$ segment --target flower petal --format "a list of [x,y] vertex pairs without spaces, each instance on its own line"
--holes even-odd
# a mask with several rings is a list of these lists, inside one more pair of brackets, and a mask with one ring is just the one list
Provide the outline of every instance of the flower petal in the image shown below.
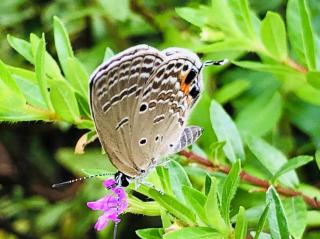
[[[110,220],[114,221],[115,223],[119,223],[120,221],[119,215],[125,211],[128,206],[127,196],[124,189],[120,187],[116,187],[115,185],[115,181],[113,179],[109,179],[105,181],[104,181],[103,185],[112,191],[112,193],[96,201],[92,202],[88,202],[87,205],[90,209],[95,210],[99,210],[103,211],[103,213],[98,219],[95,225],[95,229],[99,231],[101,230],[107,225]],[[112,186],[111,188],[109,187]]]
[[104,187],[108,188],[106,189],[111,189],[111,187],[115,187],[113,186],[117,185],[115,180],[113,179],[108,179],[103,182]]
[[97,221],[94,228],[99,231],[100,231],[106,227],[109,221],[108,216],[104,214],[100,216]]

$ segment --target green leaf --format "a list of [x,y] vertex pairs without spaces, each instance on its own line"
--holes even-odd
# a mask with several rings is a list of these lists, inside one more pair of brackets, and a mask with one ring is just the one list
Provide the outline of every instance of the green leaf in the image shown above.
[[187,174],[186,173],[182,166],[180,164],[173,160],[171,160],[168,164],[168,169],[170,180],[171,186],[175,196],[177,197],[177,199],[183,202],[184,202],[184,196],[182,190],[182,185],[191,187],[192,186]]
[[[270,234],[262,232],[258,235],[260,236],[256,239],[273,239]],[[252,235],[254,236],[257,234],[254,232],[252,232]]]
[[206,17],[201,10],[191,8],[187,7],[180,7],[175,9],[176,12],[180,17],[194,25],[200,27],[200,28],[204,26],[206,21]]
[[182,191],[184,195],[185,200],[190,207],[197,216],[199,217],[200,221],[198,224],[208,224],[207,220],[206,213],[203,206],[207,200],[206,196],[197,190],[191,187],[186,186],[182,186]]
[[205,181],[205,186],[204,184],[205,190],[205,194],[207,197],[211,189],[212,180],[209,174],[206,174]]
[[171,221],[171,217],[170,214],[165,210],[166,209],[160,208],[161,220],[163,228],[164,229],[168,228],[172,225]]
[[[251,152],[255,155],[258,160],[271,175],[273,175],[288,161],[284,154],[280,151],[262,139],[257,137],[247,135],[246,142]],[[279,181],[283,184],[289,187],[293,187],[299,183],[298,177],[294,171],[291,171],[279,177]]]
[[288,197],[290,198],[286,198],[283,202],[283,205],[286,213],[288,224],[289,231],[294,238],[302,238],[302,237],[307,225],[307,207],[302,197]]
[[162,194],[156,190],[151,188],[149,188],[149,193],[150,197],[154,199],[157,202],[163,207],[169,211],[170,213],[184,222],[189,225],[194,225],[196,222],[196,217],[194,213],[186,206],[174,197],[167,194]]
[[239,159],[243,160],[245,157],[242,141],[239,133],[234,123],[228,114],[224,110],[217,102],[213,100],[210,107],[210,117],[212,126],[219,141],[225,141],[226,143],[223,148],[225,154],[228,159],[233,163]]
[[233,198],[235,195],[237,188],[239,184],[241,167],[241,162],[242,161],[238,160],[232,165],[232,167],[227,177],[224,182],[222,191],[221,200],[221,214],[225,221],[227,225],[230,225],[230,210],[231,202]]
[[21,102],[21,104],[24,104],[25,102],[25,98],[17,84],[16,80],[13,78],[9,70],[4,63],[0,60],[0,81],[2,81],[2,82],[10,92],[10,94],[13,94],[17,101]]
[[265,92],[267,93],[261,95],[257,98],[251,102],[250,102],[245,106],[243,108],[238,115],[236,119],[236,123],[240,131],[245,133],[249,131],[251,135],[260,136],[264,135],[272,130],[277,124],[281,116],[282,110],[282,100],[280,94],[276,93],[271,96],[269,92]]
[[275,189],[271,186],[267,191],[266,196],[266,202],[270,204],[270,208],[268,218],[269,226],[272,238],[274,239],[278,239],[289,238],[288,224],[287,221],[281,201]]
[[287,46],[286,31],[284,22],[279,14],[268,11],[265,18],[263,20],[261,24],[261,39],[268,52],[269,52],[271,57],[279,61],[285,61],[287,58]]
[[69,37],[67,31],[65,27],[59,18],[55,16],[53,26],[54,30],[54,34],[55,48],[56,48],[61,67],[62,67],[64,73],[66,74],[67,63],[67,59],[69,58],[73,58],[74,56]]
[[163,238],[166,239],[179,239],[183,238],[188,239],[221,239],[222,237],[218,232],[211,228],[207,227],[187,227],[176,231],[170,232],[166,234],[163,235]]
[[320,149],[317,149],[315,155],[316,162],[319,170],[320,170]]
[[307,6],[307,4],[305,0],[298,0],[299,10],[301,21],[301,26],[302,42],[303,43],[301,47],[304,49],[304,53],[306,58],[306,62],[309,69],[311,70],[315,70],[317,65],[316,58],[316,53],[314,39],[314,35],[311,23],[309,10]]
[[236,39],[227,39],[224,41],[222,41],[210,44],[206,44],[197,46],[194,48],[196,52],[203,53],[217,53],[229,51],[239,51],[252,50],[252,47],[249,42],[242,39],[234,38]]
[[241,67],[246,68],[257,71],[267,72],[269,73],[282,75],[287,76],[292,76],[292,75],[296,76],[297,74],[297,72],[293,69],[287,66],[283,65],[278,65],[264,64],[256,62],[250,61],[232,61],[232,63],[236,65]]
[[320,72],[318,71],[308,71],[307,76],[307,81],[314,87],[318,89],[320,89]]
[[68,122],[72,123],[80,121],[80,115],[78,105],[76,100],[75,95],[70,86],[64,81],[60,81],[56,80],[51,82],[50,95],[53,106],[54,109],[58,116],[62,118],[64,120]]
[[279,177],[284,174],[292,170],[294,170],[312,161],[313,159],[313,157],[311,156],[306,156],[302,155],[293,158],[287,161],[274,175],[272,180],[274,181]]
[[239,29],[241,29],[243,35],[250,39],[255,40],[256,35],[254,29],[252,19],[251,17],[254,16],[250,11],[248,0],[229,0],[228,3],[234,16],[236,24],[237,24]]
[[245,91],[250,87],[250,83],[249,81],[240,79],[241,80],[236,80],[230,83],[225,85],[216,91],[214,92],[214,96],[215,100],[219,103],[222,104],[226,103],[242,94]]
[[104,62],[110,59],[111,57],[115,55],[111,48],[107,47],[105,51],[103,62],[104,60]]
[[48,87],[47,78],[45,74],[46,63],[45,58],[45,40],[43,35],[42,37],[38,44],[35,55],[35,70],[37,79],[41,94],[46,104],[48,109],[51,110],[53,109],[52,104],[50,100],[50,96],[49,94]]
[[235,239],[245,239],[247,234],[247,230],[248,224],[247,220],[245,216],[245,210],[241,205],[239,211],[239,212],[237,216],[235,230]]
[[162,239],[162,235],[164,234],[164,230],[161,228],[146,228],[148,229],[144,229],[136,230],[136,233],[140,238],[145,239]]
[[216,228],[220,231],[225,231],[223,230],[227,227],[226,226],[222,217],[220,213],[220,208],[218,200],[218,193],[217,182],[215,178],[207,176],[210,180],[210,190],[207,196],[207,199],[205,205],[205,209],[207,220],[210,226],[214,228]]
[[7,39],[11,47],[13,48],[28,61],[33,64],[34,63],[30,43],[24,40],[8,35],[7,34]]
[[299,98],[309,103],[314,104],[319,106],[320,104],[320,90],[319,90],[311,85],[306,83],[302,84],[293,92],[299,97]]
[[[64,80],[63,76],[61,74],[60,69],[58,65],[52,56],[44,49],[45,53],[45,61],[44,59],[45,65],[45,73],[49,78],[53,79]],[[36,53],[41,39],[37,36],[35,34],[31,33],[30,36],[31,48],[34,58],[36,58]],[[35,66],[36,64],[36,59],[35,61]]]
[[[111,176],[114,175],[115,172],[113,171],[108,171],[104,169],[97,169],[93,168],[91,169],[87,168],[89,169],[82,169],[81,171],[87,175],[90,176],[92,176],[106,174],[110,174]],[[108,176],[104,176],[102,177],[106,177]]]
[[269,212],[270,204],[267,204],[267,205],[262,213],[258,222],[257,228],[255,234],[254,239],[259,239],[259,236],[263,229]]
[[168,194],[173,195],[172,190],[170,179],[169,172],[168,168],[159,166],[155,168],[158,176],[159,177],[163,192],[167,193]]
[[18,86],[21,90],[25,97],[27,103],[32,106],[42,109],[46,109],[46,104],[40,92],[39,85],[37,84],[37,80],[35,72],[31,71],[21,68],[6,65],[7,68],[10,72],[13,78],[15,79]]
[[87,71],[78,59],[74,57],[68,57],[64,63],[66,66],[64,70],[65,70],[65,74],[67,75],[67,78],[71,84],[73,88],[87,100],[88,96],[88,88],[89,82],[88,84],[89,77]]
[[306,65],[306,61],[304,52],[302,36],[302,28],[301,19],[299,11],[298,0],[289,0],[287,4],[286,15],[286,21],[287,27],[288,37],[294,58],[301,64],[305,66]]
[[[38,213],[34,221],[35,227],[39,230],[43,232],[52,230],[58,222],[62,217],[64,213],[70,209],[70,204],[69,204],[65,202],[62,202],[58,204],[49,205],[45,206],[41,213]],[[44,221],[48,223],[43,223]]]
[[107,156],[102,154],[100,149],[87,149],[85,154],[75,154],[73,149],[67,148],[62,148],[57,152],[56,157],[58,161],[59,162],[66,168],[70,170],[72,172],[79,175],[83,175],[83,171],[85,170],[89,170],[94,168],[101,169],[105,169],[105,171],[110,172],[116,172],[115,168],[108,159]]
[[88,117],[86,118],[91,119],[92,117],[90,111],[89,103],[88,100],[88,96],[84,96],[80,94],[77,92],[75,92],[76,101],[78,102],[79,108],[80,113],[82,117]]

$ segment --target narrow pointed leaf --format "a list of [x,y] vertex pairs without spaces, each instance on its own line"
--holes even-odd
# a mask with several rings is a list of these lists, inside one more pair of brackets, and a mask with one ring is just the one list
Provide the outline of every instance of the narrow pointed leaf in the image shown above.
[[175,196],[176,196],[178,200],[184,201],[184,196],[182,191],[182,187],[183,185],[188,186],[192,186],[187,174],[186,173],[184,169],[180,164],[173,160],[171,160],[168,164],[168,169],[170,180],[171,186]]
[[32,53],[30,43],[22,39],[20,39],[9,35],[8,34],[7,39],[11,47],[13,48],[28,61],[33,64],[34,62]]
[[149,228],[145,229],[141,229],[136,231],[136,234],[142,239],[162,239],[162,235],[164,234],[164,230],[161,228]]
[[41,94],[43,98],[46,103],[48,109],[52,111],[52,106],[49,93],[48,88],[47,78],[45,74],[46,63],[45,58],[45,41],[44,37],[42,37],[38,44],[36,51],[35,64],[35,70],[37,79]]
[[231,202],[233,198],[234,197],[239,184],[240,178],[241,165],[241,161],[239,160],[235,163],[234,163],[227,177],[224,182],[222,191],[221,200],[221,213],[227,225],[231,224],[230,223],[230,210]]
[[75,95],[70,86],[64,81],[52,81],[51,84],[50,95],[53,106],[57,115],[66,121],[72,123],[76,122],[80,120],[80,115],[78,105],[76,100]]
[[226,143],[223,148],[225,154],[228,159],[233,163],[234,163],[239,159],[243,160],[245,158],[243,146],[241,138],[236,126],[228,114],[224,110],[220,104],[213,100],[210,107],[210,117],[212,126],[219,141],[225,141]]
[[186,186],[182,186],[182,191],[184,195],[185,200],[190,207],[193,211],[199,218],[200,219],[200,223],[204,224],[208,224],[205,210],[203,206],[205,203],[207,199],[206,196],[197,190],[191,187]]
[[289,231],[294,238],[302,238],[302,237],[307,225],[307,207],[302,197],[289,197],[291,198],[287,198],[283,201],[283,205],[286,213],[288,224]]
[[[272,176],[285,164],[286,164],[288,160],[284,154],[279,150],[268,143],[264,140],[260,138],[252,136],[247,135],[246,142],[250,150],[256,157],[259,162],[263,165],[265,170]],[[279,177],[279,182],[289,187],[293,187],[299,183],[299,180],[296,173],[293,170]]]
[[194,213],[186,206],[174,197],[166,194],[162,194],[157,191],[154,189],[150,188],[149,190],[149,194],[151,198],[152,198],[171,213],[173,215],[187,224],[192,225],[194,225],[196,221],[196,217]]
[[277,239],[289,238],[289,233],[287,219],[280,199],[278,194],[275,189],[271,186],[268,190],[267,192],[267,196],[266,201],[270,204],[270,208],[268,217],[268,221],[271,234],[272,238]]
[[259,236],[263,229],[268,216],[270,204],[267,204],[267,205],[261,215],[258,222],[257,228],[255,234],[254,239],[259,239]]
[[247,235],[247,230],[248,224],[247,220],[245,216],[245,209],[242,207],[240,207],[239,212],[237,216],[235,230],[235,239],[245,239]]
[[86,99],[87,99],[88,93],[88,86],[89,76],[86,70],[79,60],[77,58],[73,57],[68,57],[65,62],[66,66],[64,70],[68,80],[71,84],[74,89]]
[[314,35],[311,23],[310,14],[306,1],[307,0],[298,0],[299,10],[301,20],[302,40],[303,45],[302,45],[306,59],[307,64],[309,69],[311,70],[315,70],[317,64],[316,59],[316,52],[315,48]]
[[207,200],[205,204],[205,209],[207,220],[210,226],[214,228],[216,228],[220,230],[226,227],[225,223],[220,213],[220,206],[218,200],[218,191],[216,179],[212,177],[207,176],[210,181],[210,191],[209,191],[207,196]]
[[179,239],[183,238],[188,239],[221,239],[222,237],[223,236],[213,229],[208,227],[187,227],[176,231],[167,233],[164,235],[163,236],[164,239]]
[[273,181],[275,180],[282,175],[292,170],[294,170],[312,161],[314,157],[310,156],[301,155],[293,158],[289,160],[277,171],[273,177]]
[[69,37],[64,25],[58,17],[54,17],[54,37],[55,45],[60,63],[64,73],[66,73],[67,63],[67,59],[74,56],[73,53]]
[[265,47],[270,54],[270,56],[279,61],[284,61],[287,57],[287,43],[285,26],[284,22],[279,14],[271,12],[267,12],[266,16],[263,20],[261,26],[261,39]]

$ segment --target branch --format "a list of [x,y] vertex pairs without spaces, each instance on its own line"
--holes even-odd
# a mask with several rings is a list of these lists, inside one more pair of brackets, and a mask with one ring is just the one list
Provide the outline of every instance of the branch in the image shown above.
[[144,7],[138,0],[131,0],[130,3],[131,10],[137,14],[143,17],[147,23],[148,23],[152,26],[157,30],[161,32],[161,27],[158,23],[154,17],[155,14],[154,14],[149,10],[145,8]]
[[[216,171],[228,174],[230,170],[230,167],[220,165],[216,165],[207,159],[200,156],[192,152],[184,150],[180,152],[180,155],[187,157],[186,158],[206,167],[207,168],[211,171]],[[280,186],[276,186],[275,188],[279,194],[288,197],[298,196],[302,196],[305,202],[311,207],[316,209],[320,209],[320,202],[315,198],[310,197],[306,195],[301,192],[293,190],[294,189],[287,188]],[[261,188],[265,191],[268,189],[271,184],[266,180],[261,179],[249,174],[244,171],[241,171],[240,176],[241,180],[255,186],[257,186]]]
[[299,72],[304,73],[302,74],[306,74],[308,71],[308,69],[300,65],[291,59],[289,58],[285,61],[285,65],[286,64],[291,67],[298,71]]

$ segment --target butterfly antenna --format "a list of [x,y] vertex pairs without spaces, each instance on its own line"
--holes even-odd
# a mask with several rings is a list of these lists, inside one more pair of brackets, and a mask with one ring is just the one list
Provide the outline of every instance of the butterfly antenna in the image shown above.
[[206,61],[202,64],[205,66],[214,65],[223,65],[229,62],[229,60],[227,59],[223,59],[225,60],[214,61],[212,60]]
[[50,187],[54,188],[58,188],[66,185],[71,184],[75,182],[81,181],[97,177],[101,177],[106,176],[114,175],[114,173],[99,173],[101,174],[97,174],[83,177],[78,178],[63,182],[55,184],[54,184]]

